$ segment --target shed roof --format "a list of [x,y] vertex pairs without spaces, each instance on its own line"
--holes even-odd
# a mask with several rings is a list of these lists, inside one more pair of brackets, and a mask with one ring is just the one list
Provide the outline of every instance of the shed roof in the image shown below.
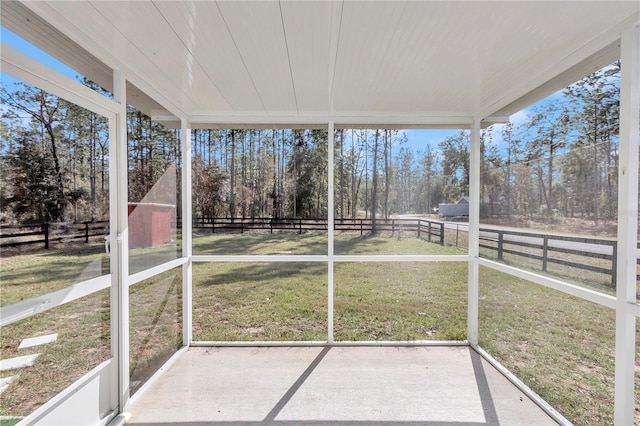
[[[334,120],[337,126],[455,127],[468,125],[473,119],[501,119],[619,58],[619,34],[640,18],[640,1],[185,1],[50,1],[42,2],[3,2],[1,23],[108,89],[112,84],[112,69],[122,69],[131,83],[131,91],[143,110],[160,118],[170,113],[201,125],[233,126],[248,123],[283,126],[316,125]],[[145,98],[142,91],[150,95],[164,107]]]

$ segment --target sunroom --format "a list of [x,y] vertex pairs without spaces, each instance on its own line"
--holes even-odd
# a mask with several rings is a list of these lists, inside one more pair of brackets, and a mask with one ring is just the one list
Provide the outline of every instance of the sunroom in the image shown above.
[[639,424],[638,277],[638,135],[640,111],[640,4],[636,1],[325,1],[2,1],[2,72],[0,317],[1,324],[0,415],[2,424],[491,424]]

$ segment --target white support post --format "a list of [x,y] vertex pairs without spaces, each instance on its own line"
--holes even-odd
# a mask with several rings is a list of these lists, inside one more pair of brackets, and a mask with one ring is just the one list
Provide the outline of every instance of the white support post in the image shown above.
[[470,130],[470,145],[471,143],[470,162],[469,193],[469,230],[468,253],[469,258],[468,269],[468,334],[467,338],[471,345],[478,345],[478,307],[479,285],[479,267],[478,263],[479,251],[479,222],[480,200],[480,121],[477,119],[473,121]]
[[192,252],[192,197],[191,130],[186,120],[181,119],[182,168],[182,256],[187,259],[187,263],[183,265],[182,289],[183,293],[183,345],[188,346],[192,340],[192,264],[191,260]]
[[117,342],[118,378],[117,382],[119,411],[123,413],[129,411],[130,394],[129,389],[129,309],[128,262],[128,179],[127,174],[128,162],[127,121],[126,83],[125,75],[119,70],[114,70],[114,99],[119,105],[119,110],[116,115],[115,136],[115,149],[112,154],[112,162],[115,158],[115,168],[111,168],[115,175],[115,198],[111,202],[116,204],[116,219],[115,242],[112,238],[111,248],[116,252],[116,265],[115,269],[117,293],[117,317],[118,325],[116,338]]
[[334,154],[335,150],[334,131],[334,123],[329,121],[328,126],[328,231],[328,313],[327,322],[328,326],[327,339],[328,343],[334,343],[334,228],[335,212],[334,181]]
[[636,292],[637,231],[638,227],[638,134],[640,107],[640,22],[623,33],[621,41],[620,125],[619,179],[618,202],[617,278],[617,285],[615,371],[615,393],[614,424],[631,426],[634,422],[634,378],[636,318],[635,314]]
[[[120,360],[120,296],[119,273],[120,267],[118,263],[120,255],[117,249],[118,222],[117,183],[118,183],[116,158],[117,144],[117,133],[118,125],[116,113],[109,121],[109,152],[111,156],[108,167],[109,173],[109,208],[110,226],[108,239],[106,243],[105,250],[109,247],[110,269],[111,278],[110,285],[110,314],[111,356],[113,360]],[[111,364],[111,393],[110,391],[111,402],[110,407],[119,407],[119,397],[120,393],[119,388],[120,367],[118,361]]]

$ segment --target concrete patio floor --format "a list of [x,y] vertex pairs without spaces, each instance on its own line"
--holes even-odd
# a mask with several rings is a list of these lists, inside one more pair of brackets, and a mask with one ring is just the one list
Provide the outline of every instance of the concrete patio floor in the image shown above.
[[464,346],[440,347],[261,347],[189,348],[180,357],[132,406],[132,417],[127,424],[138,425],[257,424],[317,425],[372,424],[479,425],[552,425],[556,422],[471,348]]

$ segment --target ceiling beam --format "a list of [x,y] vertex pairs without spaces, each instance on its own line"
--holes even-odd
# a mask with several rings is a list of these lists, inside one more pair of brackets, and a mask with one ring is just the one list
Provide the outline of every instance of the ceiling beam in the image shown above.
[[[436,116],[404,115],[310,115],[298,116],[276,115],[271,116],[257,115],[221,115],[198,114],[188,117],[193,128],[321,128],[325,128],[329,122],[335,122],[335,129],[354,128],[405,129],[462,129],[469,128],[473,118],[469,116]],[[161,115],[153,118],[160,121],[165,121]]]

